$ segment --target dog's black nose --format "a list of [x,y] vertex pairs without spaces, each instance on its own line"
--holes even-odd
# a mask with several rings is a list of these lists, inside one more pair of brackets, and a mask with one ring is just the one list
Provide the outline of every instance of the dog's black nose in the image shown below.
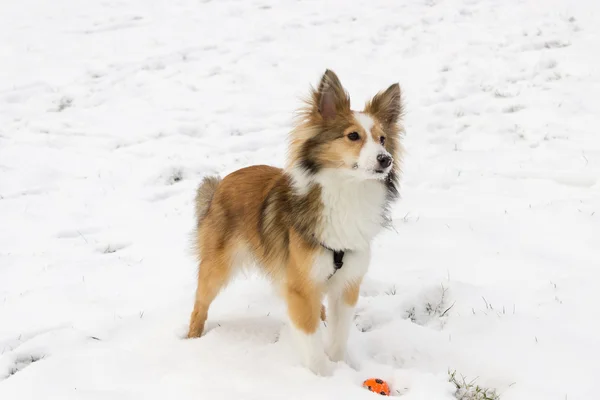
[[391,157],[388,155],[384,154],[380,154],[377,156],[377,160],[382,168],[386,168],[390,166],[392,161]]

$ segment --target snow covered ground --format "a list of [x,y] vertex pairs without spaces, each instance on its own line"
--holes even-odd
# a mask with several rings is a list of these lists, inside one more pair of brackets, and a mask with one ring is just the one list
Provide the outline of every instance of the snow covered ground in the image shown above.
[[[396,1],[154,0],[52,1],[3,1],[0,14],[0,399],[372,399],[375,395],[360,387],[362,380],[374,376],[389,380],[394,394],[407,399],[453,399],[455,387],[447,381],[449,370],[497,391],[503,400],[568,400],[596,398],[600,353],[600,80],[600,2],[592,0],[410,0]],[[360,297],[350,343],[354,365],[340,364],[333,377],[316,377],[299,365],[291,346],[283,306],[260,277],[242,276],[219,297],[212,307],[206,336],[183,341],[194,296],[196,267],[189,246],[195,187],[205,174],[228,172],[255,163],[284,164],[286,136],[295,107],[327,67],[337,72],[357,107],[377,91],[398,80],[406,98],[406,152],[401,200],[394,210],[396,227],[376,239],[372,266]]]

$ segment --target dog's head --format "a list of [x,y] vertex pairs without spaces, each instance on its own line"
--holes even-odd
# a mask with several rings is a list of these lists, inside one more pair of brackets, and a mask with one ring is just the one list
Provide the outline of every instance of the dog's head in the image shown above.
[[291,154],[290,160],[295,168],[301,168],[307,175],[314,175],[324,170],[334,170],[342,175],[360,180],[385,180],[395,184],[399,166],[400,148],[399,137],[402,108],[400,87],[397,83],[380,92],[367,102],[362,111],[353,111],[350,106],[350,98],[334,71],[327,70],[322,77],[317,89],[311,89],[311,95],[300,115],[301,121],[292,133]]

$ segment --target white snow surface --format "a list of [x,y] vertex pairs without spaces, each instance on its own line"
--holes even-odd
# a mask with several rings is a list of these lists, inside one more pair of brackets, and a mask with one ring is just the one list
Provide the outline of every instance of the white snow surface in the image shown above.
[[[600,2],[593,0],[407,0],[397,1],[153,0],[53,1],[2,1],[0,20],[0,399],[373,399],[375,395],[360,387],[364,378],[381,377],[391,384],[393,395],[408,399],[455,399],[447,370],[454,370],[481,385],[497,389],[502,400],[568,400],[597,398],[600,351],[600,88]],[[370,96],[398,81],[406,101],[402,197],[393,210],[395,225],[374,240],[372,263],[359,300],[349,342],[352,364],[339,363],[332,377],[317,377],[298,364],[287,327],[284,306],[261,276],[241,275],[213,303],[205,337],[184,340],[195,290],[196,266],[190,246],[195,188],[205,174],[225,174],[250,164],[284,165],[287,139],[295,109],[326,68],[334,69],[351,95],[353,108],[359,109]]]

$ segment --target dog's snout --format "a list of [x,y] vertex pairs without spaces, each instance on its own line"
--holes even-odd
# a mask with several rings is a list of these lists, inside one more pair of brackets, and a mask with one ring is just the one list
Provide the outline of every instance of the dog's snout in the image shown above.
[[391,157],[389,155],[385,154],[380,154],[377,156],[377,160],[382,168],[386,168],[390,166],[392,161]]

